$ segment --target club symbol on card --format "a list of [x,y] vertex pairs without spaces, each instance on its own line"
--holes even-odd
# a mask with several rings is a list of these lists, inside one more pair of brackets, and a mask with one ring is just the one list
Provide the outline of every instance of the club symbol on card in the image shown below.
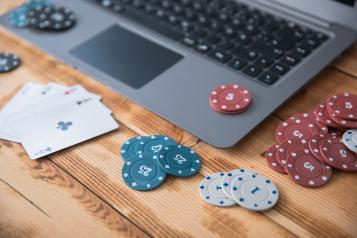
[[58,122],[57,130],[58,129],[59,129],[63,131],[67,131],[69,128],[69,127],[73,125],[73,123],[69,121],[70,122],[59,121],[61,122]]

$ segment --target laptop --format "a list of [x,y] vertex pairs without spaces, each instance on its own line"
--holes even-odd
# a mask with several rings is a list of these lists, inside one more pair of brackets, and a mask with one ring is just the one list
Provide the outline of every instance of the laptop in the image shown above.
[[[75,27],[65,32],[43,32],[26,29],[16,29],[7,22],[8,14],[0,18],[1,25],[66,63],[84,72],[125,96],[184,129],[215,147],[222,148],[232,147],[290,97],[346,50],[357,39],[357,7],[354,0],[254,0],[247,1],[217,0],[57,0],[56,4],[68,7],[76,13],[78,22]],[[221,84],[241,84],[252,93],[252,104],[248,110],[236,115],[224,114],[214,111],[210,106],[209,97],[212,90]]]

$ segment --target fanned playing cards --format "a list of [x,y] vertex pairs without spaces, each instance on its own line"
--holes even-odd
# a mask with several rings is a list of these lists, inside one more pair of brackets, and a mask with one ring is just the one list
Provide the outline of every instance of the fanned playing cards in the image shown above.
[[26,83],[0,111],[0,139],[8,140],[22,144],[31,159],[37,159],[99,136],[119,128],[119,126],[111,115],[111,111],[101,102],[101,96],[90,93],[79,85],[67,87],[53,83],[43,85],[31,83]]

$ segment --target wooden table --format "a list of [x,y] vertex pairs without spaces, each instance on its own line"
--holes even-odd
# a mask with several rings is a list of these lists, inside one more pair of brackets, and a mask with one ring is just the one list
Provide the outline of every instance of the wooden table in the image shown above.
[[[68,85],[81,84],[90,91],[102,95],[104,103],[113,110],[115,119],[121,124],[120,130],[87,142],[37,161],[31,161],[20,145],[0,140],[0,237],[24,237],[28,238],[57,237],[193,237],[291,237],[297,236],[310,237],[357,237],[357,174],[336,171],[332,180],[328,185],[317,189],[309,189],[297,185],[286,176],[273,172],[267,165],[261,154],[274,142],[274,130],[278,123],[295,113],[308,111],[331,94],[346,91],[357,93],[357,45],[347,53],[331,67],[315,79],[232,149],[216,149],[181,129],[109,89],[92,78],[60,62],[21,39],[0,28],[0,51],[11,51],[19,55],[23,60],[23,65],[17,70],[7,74],[0,75],[0,106],[4,105],[23,84],[30,81],[44,83],[51,81]],[[151,134],[165,134],[198,152],[203,157],[203,167],[199,175],[188,179],[169,177],[165,184],[157,189],[149,192],[140,192],[129,189],[124,183],[121,176],[122,161],[119,152],[120,145],[130,137]],[[240,167],[246,167],[271,178],[280,189],[281,197],[277,206],[272,210],[261,213],[252,212],[237,206],[229,208],[219,208],[205,204],[201,199],[198,192],[198,185],[203,176],[219,171],[227,171]],[[22,0],[1,0],[0,9],[2,13],[19,4]]]

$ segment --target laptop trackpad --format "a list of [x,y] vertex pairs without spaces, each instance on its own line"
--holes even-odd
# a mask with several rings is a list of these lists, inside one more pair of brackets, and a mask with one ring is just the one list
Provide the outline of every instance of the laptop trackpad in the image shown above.
[[98,69],[116,79],[134,88],[139,88],[143,86],[184,57],[147,39],[146,39],[115,24],[102,32],[70,51],[71,54],[90,65]]

